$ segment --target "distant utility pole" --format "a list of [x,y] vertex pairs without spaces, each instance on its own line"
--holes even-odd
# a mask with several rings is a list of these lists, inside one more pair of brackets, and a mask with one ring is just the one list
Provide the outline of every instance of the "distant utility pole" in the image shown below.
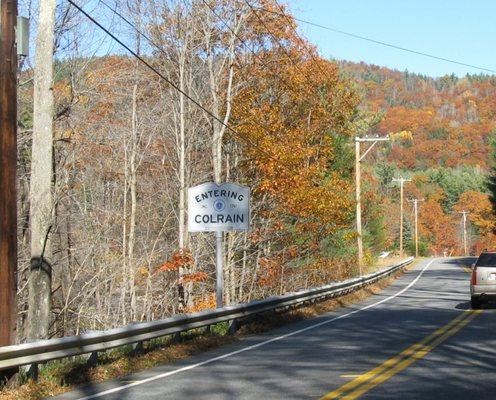
[[424,199],[413,199],[408,201],[414,204],[414,209],[415,230],[414,234],[415,236],[414,241],[415,239],[415,257],[418,257],[418,203],[424,201]]
[[458,213],[462,214],[463,234],[463,239],[464,255],[467,256],[468,256],[468,252],[467,233],[467,216],[469,213],[469,212],[465,210]]
[[391,181],[395,182],[399,182],[400,184],[400,257],[404,256],[403,255],[403,219],[404,209],[403,205],[404,201],[403,202],[404,194],[404,183],[407,182],[411,181],[411,179],[406,179],[402,177],[398,178],[395,178]]
[[15,34],[15,30],[17,14],[17,0],[0,0],[0,154],[0,183],[2,192],[0,196],[0,346],[15,344],[16,320],[16,279],[17,257],[17,222],[16,177],[17,143],[16,137],[17,125],[17,56]]
[[[361,169],[360,164],[363,159],[379,141],[389,141],[389,137],[369,137],[365,136],[365,138],[355,137],[355,168],[356,190],[356,213],[357,235],[358,259],[360,277],[362,275],[363,257],[362,223],[361,218]],[[371,144],[361,156],[361,149],[360,142],[370,142]]]

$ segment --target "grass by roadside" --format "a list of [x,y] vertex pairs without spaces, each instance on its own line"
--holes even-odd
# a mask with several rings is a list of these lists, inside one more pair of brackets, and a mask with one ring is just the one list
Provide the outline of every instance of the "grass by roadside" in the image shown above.
[[[79,385],[90,382],[98,382],[121,377],[136,372],[189,357],[216,347],[237,341],[243,337],[250,335],[264,332],[289,323],[311,318],[360,301],[372,295],[377,294],[404,272],[400,271],[394,275],[383,279],[377,283],[341,297],[320,302],[286,311],[273,312],[258,316],[257,319],[242,325],[235,335],[229,335],[227,323],[221,323],[213,326],[207,335],[202,329],[193,330],[182,334],[180,343],[172,343],[171,337],[150,341],[143,353],[138,355],[133,354],[130,347],[124,347],[100,354],[98,365],[92,366],[88,365],[85,358],[77,357],[71,360],[56,361],[50,362],[42,367],[38,382],[29,381],[17,388],[13,389],[5,388],[0,391],[0,400],[36,400],[70,391]],[[410,264],[406,269],[410,269],[423,260],[419,259]],[[388,260],[390,265],[396,261]]]
[[373,273],[385,268],[388,266],[395,264],[398,264],[406,258],[406,255],[405,257],[393,256],[394,257],[380,258],[372,265],[370,266],[365,266],[363,272],[365,274]]

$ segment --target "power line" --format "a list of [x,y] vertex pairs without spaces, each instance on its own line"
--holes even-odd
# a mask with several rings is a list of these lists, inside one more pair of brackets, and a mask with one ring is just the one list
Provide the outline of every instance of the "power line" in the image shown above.
[[[366,41],[387,47],[434,59],[454,64],[468,67],[491,73],[496,74],[496,70],[491,69],[470,64],[423,52],[381,41],[367,37],[344,31],[299,18],[291,17],[296,21],[312,26],[343,35]],[[275,11],[260,7],[255,7],[260,11],[275,14],[281,16],[287,16],[286,13]]]
[[280,48],[285,54],[288,59],[294,67],[298,69],[301,74],[304,75],[298,64],[295,62],[285,47],[280,42],[280,41],[273,33],[258,14],[255,10],[255,7],[248,2],[248,0],[244,0],[244,1],[249,7],[252,11],[255,16],[262,25],[263,25],[267,32],[269,34],[274,38]]
[[[240,42],[244,47],[246,49],[251,52],[251,53],[260,63],[265,69],[270,71],[273,75],[275,77],[280,81],[284,83],[286,87],[290,88],[293,85],[271,67],[254,49],[249,46],[243,38],[232,29],[229,25],[215,10],[208,2],[207,0],[201,0],[211,11],[217,18]],[[187,0],[183,0],[184,3]],[[265,126],[264,129],[268,129]]]
[[141,36],[145,38],[150,44],[167,57],[168,60],[178,65],[178,61],[171,57],[164,51],[162,47],[157,44],[148,36],[144,33],[134,24],[128,19],[120,13],[118,12],[116,8],[113,8],[103,0],[97,0],[106,7],[112,12],[120,18],[134,30]]
[[[260,23],[261,25],[265,27],[267,33],[271,35],[293,66],[299,71],[302,76],[306,76],[306,81],[311,82],[313,81],[312,77],[308,74],[308,69],[304,73],[300,67],[295,61],[291,55],[286,48],[267,25],[262,18],[258,15],[257,10],[261,9],[250,4],[248,0],[243,1],[249,6],[253,13]],[[334,79],[329,73],[323,69],[319,61],[306,45],[304,40],[297,32],[295,28],[292,28],[293,32],[296,37],[299,41],[300,46],[304,49],[311,59],[315,64],[322,74],[324,76],[325,76],[332,82]],[[279,13],[278,15],[282,16],[291,24],[291,17],[283,13]],[[275,1],[276,3],[282,11],[282,7]]]
[[[177,65],[179,65],[177,61],[164,51],[165,50],[142,31],[132,22],[104,1],[100,0],[98,1],[120,18],[128,25],[140,35],[145,38],[148,42],[160,52],[168,59]],[[253,54],[266,69],[272,70],[264,60],[252,49],[250,49],[245,40],[238,35],[232,28],[215,10],[206,0],[202,0],[202,1],[220,21],[243,45],[247,49]],[[270,133],[269,127],[256,124],[264,130]],[[240,69],[244,68],[249,64],[240,65]],[[183,0],[183,3],[188,6],[187,0]],[[285,82],[286,86],[291,86],[286,82]],[[280,76],[279,80],[283,80]]]
[[[66,0],[90,20],[94,24],[136,58],[167,83],[173,88],[184,96],[195,105],[230,131],[237,137],[258,151],[279,164],[285,170],[293,173],[296,172],[282,164],[280,164],[278,159],[263,149],[251,140],[243,136],[236,130],[213,113],[213,112],[206,108],[200,103],[178,87],[176,84],[166,77],[157,69],[118,38],[81,7],[72,0]],[[259,125],[262,128],[270,133],[267,129]],[[161,52],[165,52],[162,48]]]
[[[296,36],[305,50],[309,55],[311,58],[315,63],[323,75],[327,75],[328,73],[324,71],[320,64],[320,63],[316,58],[312,51],[308,48],[303,39],[298,33],[296,29],[296,28],[293,27],[293,31]],[[277,0],[274,0],[277,6],[281,12],[285,17],[286,20],[291,24],[292,21],[290,16],[284,13],[284,10],[281,4],[278,3]]]

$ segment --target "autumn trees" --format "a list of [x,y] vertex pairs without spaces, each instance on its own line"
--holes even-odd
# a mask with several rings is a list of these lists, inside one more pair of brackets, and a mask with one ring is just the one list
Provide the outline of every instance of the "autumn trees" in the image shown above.
[[[244,302],[353,276],[357,272],[353,207],[353,136],[370,132],[399,133],[396,141],[370,154],[382,162],[365,167],[363,189],[364,241],[370,263],[378,252],[397,248],[399,203],[390,180],[409,167],[412,183],[405,188],[405,197],[424,197],[420,213],[420,237],[431,254],[457,250],[457,221],[453,214],[460,208],[470,208],[470,219],[482,247],[493,241],[487,195],[483,194],[484,172],[465,150],[461,158],[473,166],[458,167],[456,138],[465,138],[477,156],[487,150],[474,139],[485,136],[492,103],[477,104],[475,86],[492,94],[492,86],[475,82],[456,89],[455,112],[448,101],[452,80],[441,83],[372,67],[365,74],[360,67],[322,59],[313,47],[298,35],[295,21],[273,0],[249,2],[242,0],[147,1],[133,0],[115,9],[99,3],[94,14],[153,67],[154,72],[121,50],[105,55],[102,49],[85,52],[76,41],[55,61],[53,133],[54,223],[51,232],[53,255],[53,277],[49,335],[65,335],[213,307],[214,257],[212,235],[186,232],[187,188],[206,181],[233,181],[252,187],[251,232],[226,234],[224,241],[225,303]],[[20,167],[20,308],[24,322],[28,305],[30,223],[34,215],[29,206],[31,158],[32,120],[30,73],[27,68],[21,92]],[[59,32],[88,40],[84,32],[92,30],[81,21]],[[454,115],[464,125],[459,129],[448,117]]]
[[262,267],[269,270],[269,275],[278,269],[280,274],[286,262],[292,267],[286,267],[286,279],[290,279],[292,271],[300,272],[304,265],[324,263],[326,258],[324,241],[351,223],[352,199],[350,195],[353,189],[346,169],[332,169],[339,156],[338,138],[350,138],[353,132],[353,116],[359,99],[346,81],[341,79],[336,66],[322,60],[314,61],[307,60],[301,49],[288,47],[284,50],[291,54],[291,58],[285,58],[281,49],[277,47],[263,55],[265,63],[271,65],[277,59],[277,76],[272,69],[263,69],[256,63],[249,74],[255,78],[256,84],[243,89],[235,100],[234,116],[237,130],[250,145],[246,146],[246,158],[242,165],[248,172],[248,183],[252,186],[253,200],[261,206],[256,208],[252,237],[264,255]]
[[[55,60],[53,131],[54,202],[51,234],[53,254],[52,283],[48,335],[69,335],[213,306],[214,261],[210,234],[189,235],[186,228],[186,188],[205,181],[233,181],[252,186],[252,232],[227,235],[224,241],[225,261],[226,303],[242,302],[349,276],[352,251],[335,251],[338,245],[348,247],[353,242],[351,205],[350,167],[345,156],[357,122],[359,98],[349,81],[341,77],[337,64],[324,60],[295,33],[295,22],[282,15],[256,12],[244,1],[143,2],[138,0],[116,10],[132,24],[125,23],[113,10],[100,4],[99,11],[115,24],[109,27],[120,31],[137,53],[142,54],[161,76],[126,55],[91,56],[74,47]],[[25,290],[29,287],[28,242],[34,231],[26,228],[34,215],[28,206],[29,187],[35,188],[27,173],[33,166],[27,151],[31,143],[32,89],[29,83],[22,87],[21,100],[22,127],[20,134],[21,207],[20,309],[32,312]],[[76,36],[89,27],[82,23],[60,31]],[[273,1],[263,1],[258,6],[280,9]],[[25,70],[26,83],[32,70]]]
[[491,147],[490,154],[490,159],[489,164],[490,168],[487,183],[487,188],[489,192],[489,199],[491,203],[494,215],[496,212],[496,135],[493,135],[490,140],[489,143]]
[[[434,223],[430,225],[432,229],[423,229],[423,246],[430,249],[430,254],[442,254],[441,248],[452,254],[460,254],[461,233],[461,217],[457,210],[457,204],[463,196],[473,195],[476,199],[491,192],[491,185],[487,186],[488,170],[491,166],[491,143],[496,127],[494,121],[494,102],[496,87],[494,76],[472,75],[461,77],[450,75],[434,78],[371,65],[341,62],[345,74],[356,80],[365,93],[363,105],[384,114],[376,129],[379,133],[388,134],[400,131],[411,131],[411,140],[399,140],[384,148],[380,155],[383,161],[376,172],[385,193],[387,189],[386,181],[391,172],[408,174],[414,181],[407,196],[431,199],[420,206],[420,214],[429,219],[431,210],[448,224],[447,230],[454,240],[448,239]],[[471,235],[472,251],[477,251],[483,242],[489,247],[488,237],[475,227],[469,217],[469,231]],[[388,237],[394,237],[394,233],[388,225]],[[486,215],[488,224],[495,216]]]

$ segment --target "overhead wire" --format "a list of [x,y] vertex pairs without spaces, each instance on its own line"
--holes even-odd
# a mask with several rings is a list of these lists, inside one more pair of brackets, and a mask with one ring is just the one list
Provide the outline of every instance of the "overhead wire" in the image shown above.
[[[284,83],[286,87],[291,88],[293,84],[289,82],[282,76],[276,71],[274,71],[273,67],[266,62],[254,49],[249,46],[243,38],[232,29],[229,25],[215,10],[208,2],[207,0],[201,0],[211,11],[217,18],[238,40],[244,47],[246,49],[254,56],[265,69],[271,71],[274,77],[275,77],[280,81]],[[265,125],[264,129],[268,129]],[[182,1],[186,3],[186,0]]]
[[269,35],[273,37],[273,38],[277,43],[279,47],[284,53],[290,62],[300,73],[300,74],[305,75],[298,64],[295,61],[289,52],[272,31],[257,13],[255,10],[254,6],[249,3],[248,0],[242,0],[246,3],[260,23],[265,29]]
[[[255,7],[247,0],[243,0],[250,8],[255,16],[265,29],[267,33],[272,36],[293,66],[299,71],[302,76],[306,76],[307,82],[311,82],[312,78],[309,76],[308,71],[303,72],[299,65],[294,60],[285,47],[272,31],[257,13],[258,12],[254,11],[260,9]],[[316,59],[314,55],[306,45],[304,40],[299,35],[296,31],[296,29],[292,29],[295,35],[301,43],[300,43],[303,48],[308,54],[317,67],[323,75],[327,77],[331,82],[335,79],[329,75],[329,72],[325,71],[320,64],[320,62]],[[285,14],[280,13],[277,15],[285,17],[291,25],[291,18]],[[280,5],[274,0],[279,7]]]
[[[74,7],[106,34],[109,36],[148,68],[162,79],[174,89],[183,95],[196,106],[204,111],[205,113],[225,127],[239,139],[270,159],[277,163],[282,169],[292,173],[299,172],[280,163],[280,160],[262,148],[251,140],[243,136],[239,132],[216,115],[210,110],[203,106],[201,103],[190,96],[182,90],[173,82],[162,74],[159,70],[152,65],[143,57],[133,50],[115,35],[106,28],[81,7],[72,0],[66,0]],[[149,42],[154,44],[154,46],[162,52],[165,52],[158,45],[148,38]],[[134,28],[139,33],[141,32],[128,20],[124,21]],[[320,186],[322,182],[311,181],[315,186]],[[273,134],[260,124],[256,124],[270,134]],[[143,37],[147,38],[142,32]],[[120,16],[124,19],[126,17]],[[113,11],[117,11],[110,8]]]
[[[163,48],[141,30],[132,22],[103,0],[97,0],[113,13],[120,18],[141,36],[147,40],[152,46],[160,52],[168,59],[177,65],[179,63],[165,51]],[[272,70],[272,69],[254,50],[249,47],[244,39],[232,29],[232,28],[215,10],[206,0],[201,0],[219,20],[240,42],[248,50],[257,58],[264,68]],[[323,74],[326,74],[312,53],[304,44],[303,40],[294,29],[295,34],[298,38],[311,58],[316,63]],[[290,61],[294,65],[294,61],[286,51],[286,55]],[[253,7],[246,0],[245,2],[253,12]],[[275,36],[271,31],[267,32],[276,40]],[[266,130],[268,130],[267,126],[263,126],[256,124]],[[187,0],[182,0],[185,5],[188,6]],[[245,68],[247,64],[241,66],[241,68]],[[282,81],[282,77],[278,76],[278,79]],[[286,82],[285,82],[286,86],[291,86]],[[265,23],[264,26],[268,29]],[[287,15],[286,18],[290,19]]]
[[177,65],[178,61],[165,52],[162,47],[155,43],[155,41],[148,36],[127,18],[119,12],[118,13],[117,9],[112,7],[103,0],[98,0],[98,3],[102,4],[121,19],[141,36],[149,42],[153,47],[166,56],[169,60]]
[[[245,40],[233,30],[230,26],[215,10],[208,2],[207,0],[201,0],[210,10],[225,27],[242,43],[244,47],[252,53],[254,57],[256,57],[263,67],[267,69],[271,68],[253,49],[249,47]],[[186,5],[187,0],[183,0],[183,1]]]
[[[314,62],[323,75],[328,75],[328,72],[324,71],[319,61],[315,56],[313,52],[309,49],[304,40],[298,33],[295,27],[293,27],[293,31],[295,35],[299,40],[301,44],[310,57]],[[283,8],[282,5],[277,2],[277,0],[274,0],[275,3],[281,12],[281,13],[290,24],[290,26],[293,24],[291,24],[294,19],[295,18],[291,17],[285,13]]]
[[[476,69],[487,72],[496,73],[496,70],[447,58],[424,52],[411,49],[405,47],[374,39],[360,35],[337,29],[307,20],[291,16],[295,21],[343,35],[366,41],[387,47],[434,59],[445,62]],[[281,16],[288,15],[285,13],[276,11],[260,7],[253,7],[258,10],[267,13],[275,14]]]
[[[289,172],[294,173],[295,171],[282,164],[280,164],[279,159],[263,149],[251,140],[243,136],[239,132],[216,115],[212,111],[205,107],[198,101],[179,88],[174,82],[165,76],[156,68],[152,65],[143,57],[133,50],[115,35],[111,32],[80,6],[72,0],[66,0],[74,7],[99,28],[125,49],[127,51],[162,79],[174,89],[183,95],[196,106],[204,111],[208,115],[234,134],[237,138],[256,149],[259,153],[263,154],[273,161],[277,162],[279,166]],[[260,125],[259,126],[267,131],[267,129]],[[140,31],[135,27],[134,29],[138,32]],[[132,23],[128,22],[132,27]],[[268,131],[271,135],[272,132]]]

